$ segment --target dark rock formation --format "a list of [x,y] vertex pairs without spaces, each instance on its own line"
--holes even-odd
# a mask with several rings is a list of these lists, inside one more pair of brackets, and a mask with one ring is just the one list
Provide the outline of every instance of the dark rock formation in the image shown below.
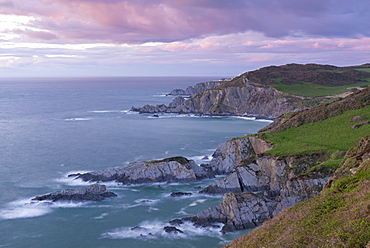
[[170,196],[173,197],[189,196],[193,195],[191,194],[193,193],[185,192],[172,192]]
[[136,184],[160,182],[192,182],[201,179],[214,177],[214,175],[203,168],[195,164],[195,162],[182,157],[175,157],[162,160],[147,162],[137,162],[131,163],[127,166],[123,167],[110,168],[103,170],[86,173],[78,175],[76,177],[85,181],[102,182],[109,181],[115,181],[124,184]]
[[166,226],[163,228],[166,233],[173,233],[175,234],[182,233],[184,232],[179,229],[173,226]]
[[108,191],[105,185],[95,184],[89,186],[82,189],[66,189],[49,194],[35,197],[31,200],[41,201],[46,200],[50,200],[54,202],[57,201],[100,201],[108,197],[114,197],[118,196],[115,193]]
[[253,228],[261,224],[265,221],[273,217],[273,210],[276,202],[265,197],[251,193],[229,193],[224,195],[222,203],[214,207],[212,207],[202,211],[195,216],[188,218],[184,218],[184,220],[192,221],[197,226],[213,226],[213,223],[223,223],[224,225],[221,231],[225,233],[249,228]]

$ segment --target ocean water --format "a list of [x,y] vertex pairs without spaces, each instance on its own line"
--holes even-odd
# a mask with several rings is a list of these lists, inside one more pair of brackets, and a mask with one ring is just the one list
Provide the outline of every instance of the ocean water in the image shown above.
[[[218,144],[235,137],[257,132],[261,128],[267,125],[266,121],[232,117],[199,117],[191,115],[178,115],[174,114],[162,115],[158,118],[148,114],[139,114],[128,111],[133,106],[141,106],[147,104],[169,103],[174,97],[164,95],[174,88],[183,88],[216,78],[179,77],[165,78],[64,78],[0,79],[0,247],[77,247],[81,248],[126,247],[221,247],[249,230],[222,235],[219,228],[196,228],[189,224],[180,228],[184,233],[176,235],[164,233],[163,229],[170,220],[194,215],[204,209],[219,204],[222,196],[210,196],[196,193],[202,188],[213,182],[215,179],[185,184],[170,184],[138,185],[122,186],[113,182],[105,185],[119,197],[97,202],[74,203],[70,202],[48,204],[31,202],[32,197],[68,188],[80,188],[89,184],[66,177],[71,173],[103,169],[108,167],[125,166],[130,162],[151,160],[174,156],[184,156],[194,160],[198,163],[208,163]],[[174,191],[192,192],[191,196],[175,198],[169,196]]]

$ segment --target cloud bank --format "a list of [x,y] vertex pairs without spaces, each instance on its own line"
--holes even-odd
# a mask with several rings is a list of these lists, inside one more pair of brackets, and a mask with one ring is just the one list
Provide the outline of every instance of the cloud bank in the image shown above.
[[30,69],[35,63],[35,55],[40,69],[43,65],[47,68],[57,64],[64,68],[68,68],[68,64],[75,67],[80,63],[81,67],[96,66],[118,68],[129,63],[145,66],[158,62],[158,57],[162,57],[159,63],[170,65],[174,63],[188,66],[189,70],[202,66],[206,73],[220,70],[222,62],[232,74],[242,69],[242,62],[245,68],[292,62],[320,62],[336,64],[358,64],[366,62],[370,45],[370,0],[327,0],[235,0],[231,1],[219,0],[0,0],[0,36],[1,48],[0,67]]

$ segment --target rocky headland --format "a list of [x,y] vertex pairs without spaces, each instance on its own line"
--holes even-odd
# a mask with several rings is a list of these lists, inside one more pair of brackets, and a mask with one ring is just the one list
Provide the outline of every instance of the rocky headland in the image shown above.
[[277,117],[284,113],[299,110],[305,108],[302,104],[304,97],[295,97],[277,90],[273,88],[249,82],[240,86],[232,86],[224,87],[220,86],[212,89],[202,91],[191,95],[190,99],[186,99],[180,96],[176,97],[169,105],[160,104],[155,106],[151,105],[146,105],[142,107],[132,107],[131,111],[142,113],[168,113],[189,114],[221,116],[251,116],[273,118]]

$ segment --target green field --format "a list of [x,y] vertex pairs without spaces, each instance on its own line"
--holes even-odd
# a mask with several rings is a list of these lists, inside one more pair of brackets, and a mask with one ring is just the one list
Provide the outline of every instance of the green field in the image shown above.
[[265,132],[260,134],[262,138],[274,144],[274,148],[266,153],[282,156],[297,155],[307,155],[323,151],[333,152],[338,151],[346,151],[356,143],[361,138],[370,133],[370,125],[364,125],[356,129],[351,129],[351,126],[360,123],[354,123],[349,121],[355,116],[361,116],[370,120],[370,106],[365,107],[357,110],[346,111],[341,115],[332,117],[325,120],[312,123],[307,123],[298,127],[293,127],[280,132]]
[[[366,85],[370,85],[370,79],[367,79],[367,82],[361,82],[353,84],[348,85],[338,86],[329,87],[306,82],[302,82],[302,84],[298,84],[288,85],[278,82],[274,84],[270,85],[280,91],[295,95],[305,96],[312,97],[319,97],[333,95],[337,95],[346,92],[348,87],[357,87]],[[277,81],[279,80],[274,80]]]

